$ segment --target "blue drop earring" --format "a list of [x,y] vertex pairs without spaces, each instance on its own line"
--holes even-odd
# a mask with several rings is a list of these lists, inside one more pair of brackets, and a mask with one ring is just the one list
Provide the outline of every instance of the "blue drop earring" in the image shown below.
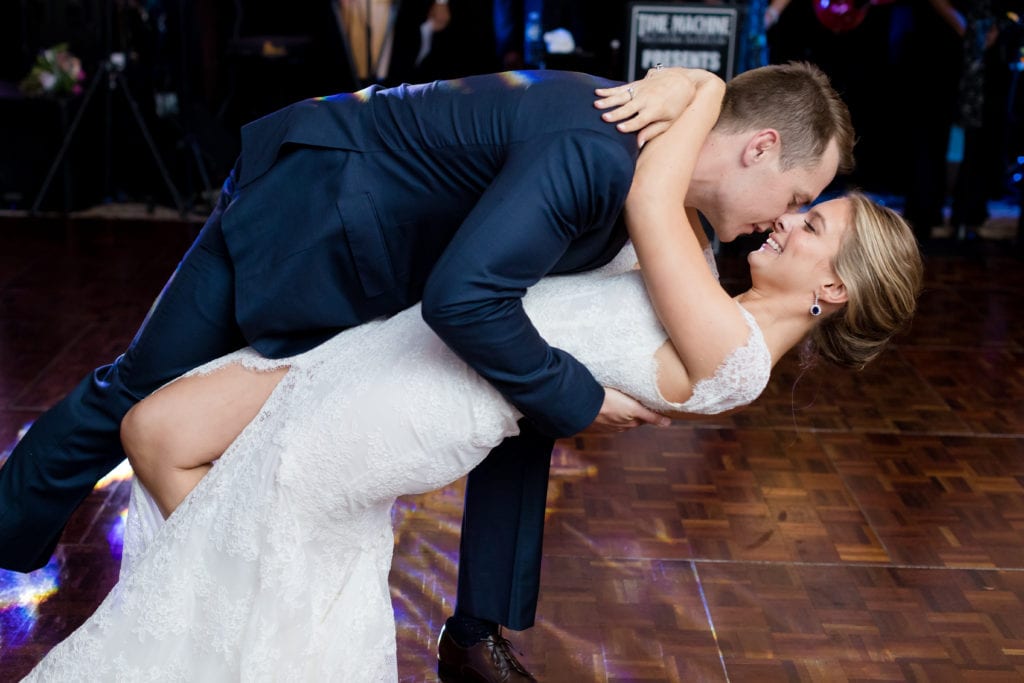
[[814,302],[809,310],[811,315],[817,317],[822,313],[822,309],[819,303],[819,298],[816,292],[814,298]]

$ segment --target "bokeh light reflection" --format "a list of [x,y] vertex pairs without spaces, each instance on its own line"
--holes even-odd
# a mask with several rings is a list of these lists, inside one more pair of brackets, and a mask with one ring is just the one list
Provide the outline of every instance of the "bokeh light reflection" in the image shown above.
[[45,567],[29,573],[23,573],[0,570],[0,649],[12,648],[22,644],[31,636],[38,616],[38,606],[58,591],[62,562],[56,554]]
[[[27,573],[0,570],[0,649],[11,649],[26,643],[32,636],[39,614],[39,606],[60,590],[61,571],[64,565],[63,555],[59,549],[47,565],[35,571]],[[106,536],[112,557],[117,561],[121,557],[127,508],[123,508],[117,516],[110,520]],[[107,489],[120,482],[129,480],[132,476],[132,471],[126,460],[124,461],[96,484],[95,490]],[[20,430],[19,438],[26,432],[30,422]]]

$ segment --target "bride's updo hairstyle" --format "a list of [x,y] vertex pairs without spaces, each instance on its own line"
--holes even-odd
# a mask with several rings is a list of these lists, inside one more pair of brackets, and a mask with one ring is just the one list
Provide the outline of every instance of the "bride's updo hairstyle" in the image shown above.
[[833,261],[833,268],[846,287],[847,303],[816,326],[809,336],[806,361],[818,355],[840,366],[859,369],[880,354],[892,337],[907,326],[915,310],[917,298],[922,286],[923,270],[922,260],[913,232],[899,214],[875,203],[860,193],[847,194],[851,211],[849,226],[843,236],[838,252]]

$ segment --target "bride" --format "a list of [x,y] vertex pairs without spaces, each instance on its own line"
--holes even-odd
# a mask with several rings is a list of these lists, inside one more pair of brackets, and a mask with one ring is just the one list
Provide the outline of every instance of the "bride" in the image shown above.
[[[44,659],[27,680],[396,680],[395,629],[387,580],[393,546],[390,510],[397,496],[436,489],[466,474],[506,437],[517,433],[518,411],[433,335],[415,306],[397,315],[345,331],[317,348],[289,359],[267,360],[248,349],[227,356],[174,381],[137,405],[122,422],[122,438],[135,472],[120,580],[92,617]],[[913,313],[922,267],[911,231],[897,215],[856,194],[778,218],[765,245],[749,256],[753,287],[733,300],[721,289],[682,200],[698,152],[718,114],[724,87],[720,79],[695,73],[695,101],[670,129],[644,147],[626,209],[632,243],[600,271],[543,279],[523,300],[531,320],[547,341],[580,359],[599,380],[666,414],[713,413],[749,403],[762,392],[775,361],[800,341],[837,364],[859,367],[875,356]]]

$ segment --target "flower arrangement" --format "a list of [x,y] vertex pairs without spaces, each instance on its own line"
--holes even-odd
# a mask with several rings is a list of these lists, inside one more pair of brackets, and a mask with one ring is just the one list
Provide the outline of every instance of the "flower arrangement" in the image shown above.
[[21,82],[19,86],[21,91],[28,96],[40,96],[55,97],[81,94],[83,88],[82,83],[87,75],[82,69],[80,60],[69,51],[66,43],[61,43],[41,52],[29,73]]

